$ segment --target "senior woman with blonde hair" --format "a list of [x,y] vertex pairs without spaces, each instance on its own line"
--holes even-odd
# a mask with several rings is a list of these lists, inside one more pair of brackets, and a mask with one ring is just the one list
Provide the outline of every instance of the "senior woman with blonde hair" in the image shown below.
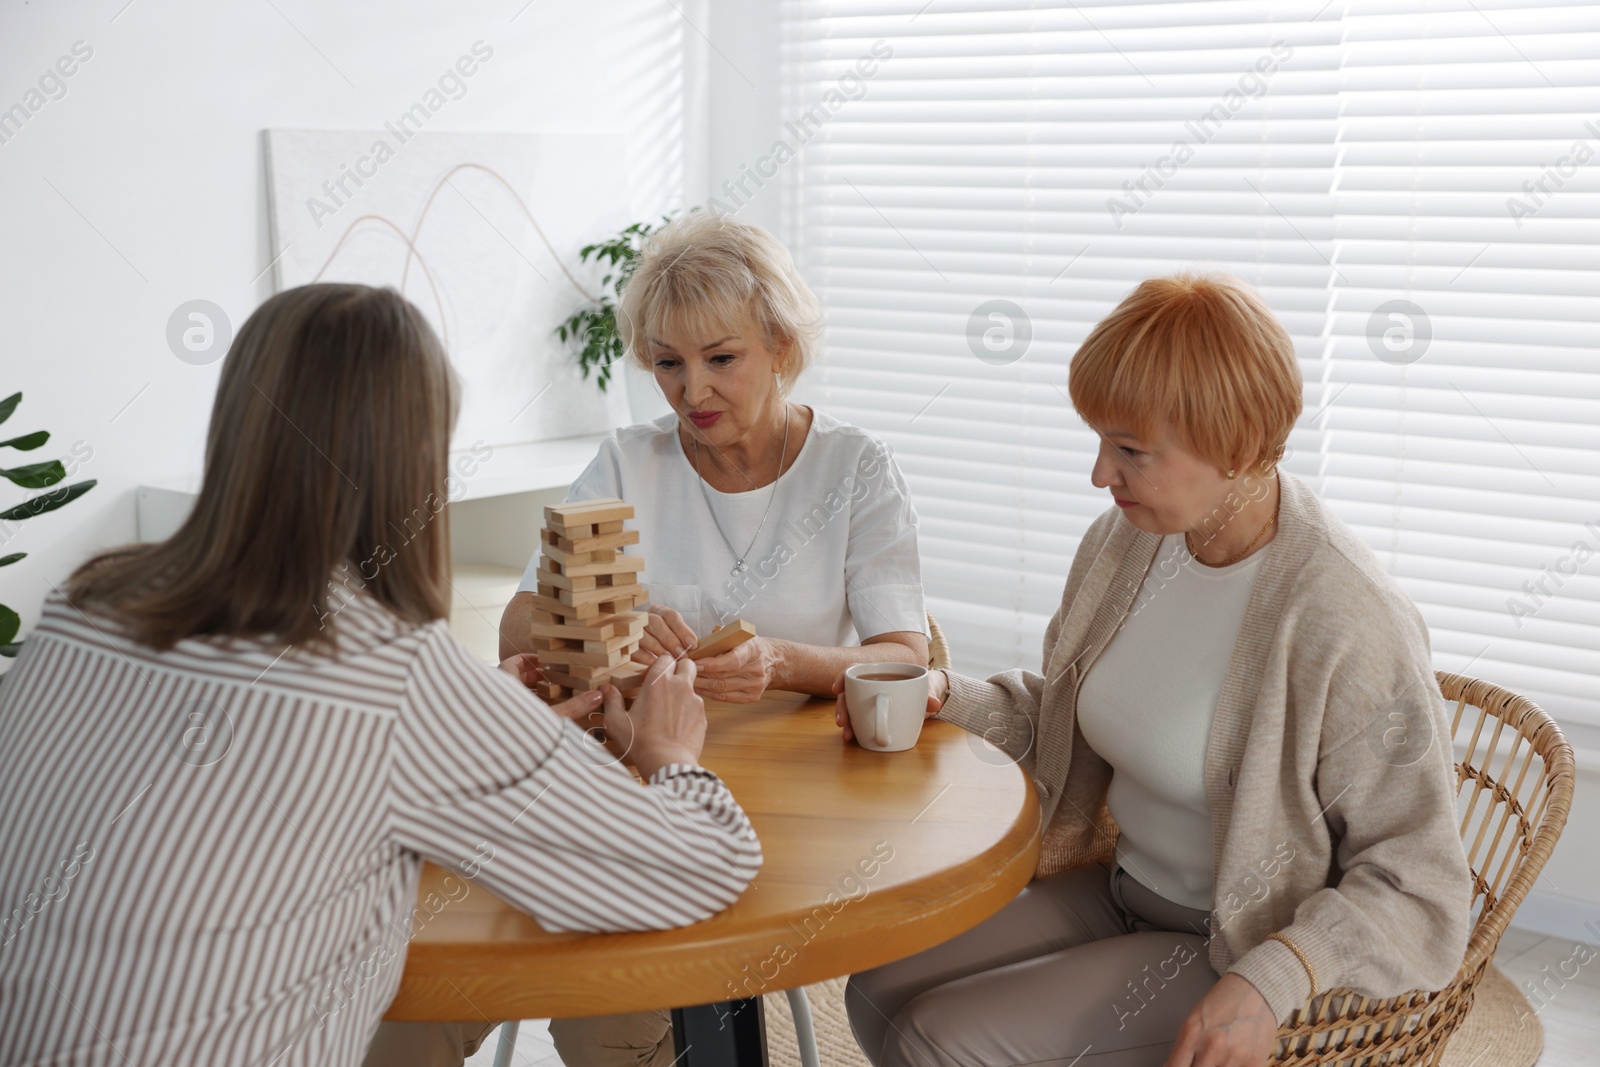
[[[698,660],[697,692],[709,698],[750,703],[769,688],[828,695],[835,675],[856,662],[891,661],[927,665],[928,647],[914,512],[904,480],[884,444],[865,432],[786,397],[813,357],[820,328],[819,307],[782,245],[764,230],[729,216],[695,210],[652,234],[622,295],[617,321],[629,358],[652,375],[672,410],[660,419],[614,431],[568,493],[568,500],[620,497],[633,505],[652,606],[637,660],[682,655],[714,627],[744,618],[760,635],[728,652]],[[670,1064],[674,1059],[669,1016],[665,1011],[553,1021],[550,1031],[566,1064]],[[536,556],[501,620],[501,658],[527,652],[538,560]]]
[[1446,985],[1463,960],[1469,925],[1470,876],[1455,824],[1452,759],[1424,621],[1367,547],[1302,481],[1276,467],[1301,407],[1301,380],[1290,338],[1257,294],[1228,276],[1190,275],[1146,281],[1089,334],[1070,365],[1070,399],[1101,441],[1091,479],[1115,504],[1085,532],[1043,646],[1041,672],[1011,670],[983,680],[934,671],[929,712],[985,736],[1031,772],[1045,827],[1036,878],[997,915],[940,946],[852,977],[846,999],[854,1033],[871,1062],[883,1066],[1262,1067],[1274,1049],[1276,1029],[1312,996],[1339,986],[1377,997]]

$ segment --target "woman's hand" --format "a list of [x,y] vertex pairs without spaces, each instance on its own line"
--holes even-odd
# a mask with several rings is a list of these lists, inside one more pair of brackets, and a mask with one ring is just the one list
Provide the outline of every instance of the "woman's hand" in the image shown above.
[[[929,693],[925,717],[932,717],[938,713],[948,696],[948,674],[942,669],[935,668],[928,671]],[[845,675],[842,670],[833,681],[832,690],[835,695],[835,724],[841,727],[843,740],[848,741],[855,737],[850,720],[845,695]]]
[[647,780],[661,767],[671,763],[697,764],[702,750],[707,725],[703,700],[695,693],[696,661],[659,656],[644,674],[639,694],[630,709],[625,707],[620,692],[608,683],[600,690],[604,698],[604,724],[609,748],[631,759],[642,778]]
[[669,607],[651,604],[648,609],[648,620],[639,645],[631,657],[633,661],[648,665],[662,654],[678,659],[696,646],[698,639],[693,630],[687,625],[679,612]]
[[535,653],[519,653],[500,662],[499,669],[510,674],[530,690],[543,678],[538,657]]
[[[588,721],[591,715],[601,708],[603,698],[599,689],[578,694],[567,700],[548,706],[560,716],[577,722],[580,726],[599,725]],[[532,653],[521,653],[500,662],[499,668],[516,678],[531,691],[535,684],[544,679],[537,655]]]
[[1164,1067],[1264,1067],[1275,1047],[1278,1025],[1267,1002],[1250,982],[1235,973],[1223,976],[1191,1011],[1183,1023]]
[[750,703],[758,700],[777,676],[783,658],[776,643],[758,635],[744,641],[729,651],[699,660],[696,691],[705,697],[736,703]]

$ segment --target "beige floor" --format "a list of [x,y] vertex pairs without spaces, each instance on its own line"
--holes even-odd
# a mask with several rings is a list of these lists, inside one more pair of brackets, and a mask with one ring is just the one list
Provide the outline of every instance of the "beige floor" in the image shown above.
[[1600,947],[1511,928],[1502,939],[1496,955],[1496,964],[1517,986],[1537,1012],[1545,1030],[1545,1049],[1537,1067],[1591,1067],[1600,1061]]
[[[1591,1067],[1600,1062],[1600,948],[1512,928],[1502,939],[1496,958],[1497,965],[1519,988],[1538,1012],[1546,1031],[1545,1050],[1536,1067]],[[560,1067],[543,1020],[525,1022],[521,1028],[513,1060],[514,1067]],[[497,1031],[468,1063],[473,1067],[491,1067],[498,1041]],[[1570,974],[1576,969],[1574,978],[1562,978],[1563,973]]]

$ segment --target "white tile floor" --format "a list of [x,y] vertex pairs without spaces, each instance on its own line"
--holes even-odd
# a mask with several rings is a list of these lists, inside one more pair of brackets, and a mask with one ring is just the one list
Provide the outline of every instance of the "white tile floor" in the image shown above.
[[[514,1067],[561,1067],[561,1061],[557,1055],[547,1029],[547,1020],[528,1020],[521,1024],[512,1061]],[[477,1053],[466,1061],[467,1067],[492,1067],[502,1031],[497,1029],[491,1033]]]
[[[1592,1067],[1600,1062],[1600,947],[1513,928],[1502,938],[1495,961],[1536,1009],[1545,1029],[1545,1050],[1536,1067]],[[543,1020],[535,1020],[522,1024],[512,1062],[517,1067],[561,1067]],[[491,1067],[500,1037],[497,1030],[468,1062],[471,1067]]]
[[1512,928],[1502,938],[1496,954],[1496,964],[1516,985],[1537,1012],[1545,1030],[1545,1048],[1537,1067],[1591,1067],[1600,1061],[1600,947],[1566,938],[1557,938]]

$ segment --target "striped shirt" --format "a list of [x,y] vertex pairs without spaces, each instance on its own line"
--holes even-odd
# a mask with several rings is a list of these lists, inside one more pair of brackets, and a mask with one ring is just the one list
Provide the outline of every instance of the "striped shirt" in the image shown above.
[[77,611],[59,592],[46,599],[40,622],[0,687],[0,1065],[357,1065],[398,986],[409,936],[445,903],[416,895],[423,857],[450,869],[445,897],[492,891],[553,931],[667,929],[700,921],[733,903],[761,867],[762,851],[746,815],[715,774],[686,764],[663,767],[643,787],[576,725],[559,717],[510,675],[479,661],[449,636],[443,619],[418,627],[402,623],[363,591],[333,615],[342,653],[332,658],[262,640],[186,639],[166,653],[139,645],[106,618]]

